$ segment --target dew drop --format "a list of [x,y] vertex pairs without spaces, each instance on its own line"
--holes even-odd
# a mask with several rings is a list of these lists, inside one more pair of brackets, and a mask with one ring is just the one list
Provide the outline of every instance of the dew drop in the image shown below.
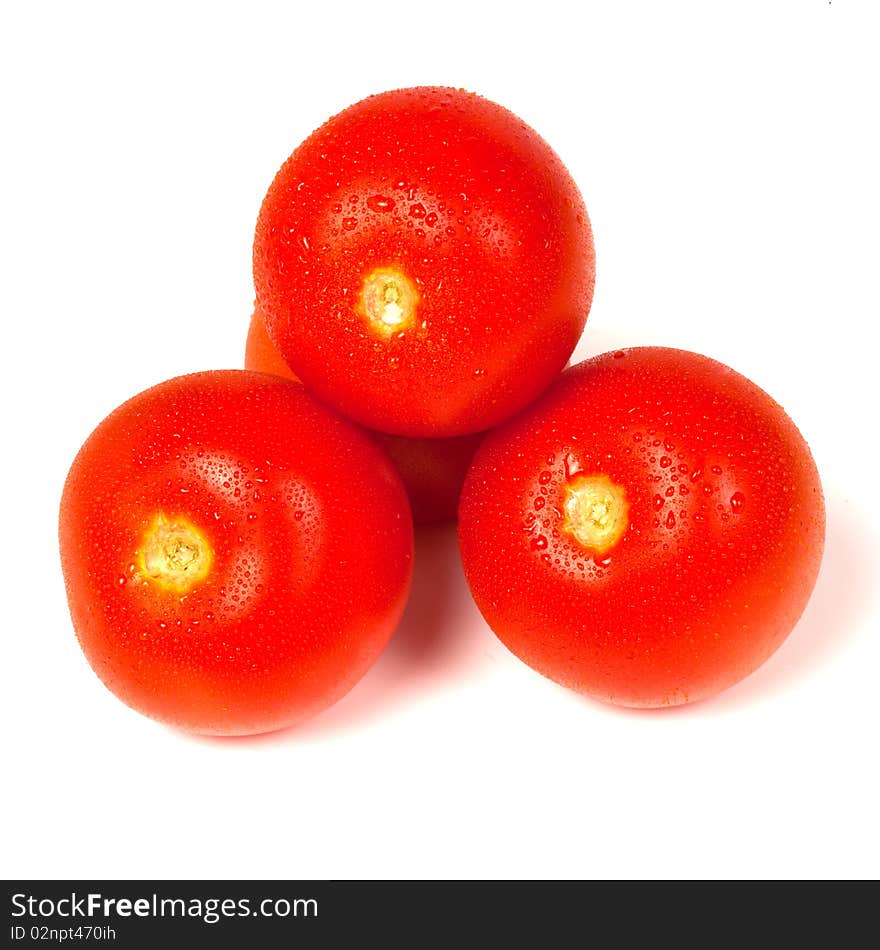
[[368,198],[366,202],[368,208],[373,211],[383,213],[391,211],[395,207],[395,203],[392,198],[380,195],[375,195]]
[[658,494],[655,494],[653,498],[653,506],[655,511],[658,511],[664,506],[665,502],[664,498]]
[[342,220],[342,226],[344,230],[350,231],[354,229],[357,225],[357,219],[353,217],[347,217]]
[[660,457],[660,466],[663,468],[668,468],[672,463],[672,459],[667,456]]
[[570,480],[582,470],[579,462],[573,454],[569,453],[564,457],[564,468],[566,478]]
[[730,505],[733,512],[737,513],[741,511],[745,502],[745,496],[740,492],[735,492],[730,499]]
[[424,218],[426,214],[426,210],[423,204],[417,203],[410,206],[409,212],[410,216],[419,219]]
[[531,548],[538,550],[543,550],[547,548],[548,544],[547,538],[543,535],[539,535],[532,539],[531,544]]
[[676,523],[674,512],[670,511],[667,516],[665,523],[666,527],[670,529],[674,528]]
[[543,485],[547,485],[551,480],[552,476],[549,471],[543,471],[539,477],[539,482]]
[[535,499],[534,503],[534,507],[537,511],[543,509],[546,503],[543,497],[540,496]]

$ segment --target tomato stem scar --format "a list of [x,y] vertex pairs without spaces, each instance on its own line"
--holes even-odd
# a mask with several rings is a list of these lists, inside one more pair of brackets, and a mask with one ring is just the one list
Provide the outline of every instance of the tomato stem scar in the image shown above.
[[138,567],[142,578],[164,589],[183,594],[188,592],[207,576],[213,561],[213,553],[206,536],[185,518],[170,520],[160,511],[144,534],[142,546],[138,553]]
[[360,311],[373,331],[386,338],[405,329],[413,322],[419,298],[415,285],[402,271],[393,267],[379,267],[370,272],[364,280],[360,300]]
[[629,523],[629,505],[623,487],[613,482],[605,474],[593,475],[576,475],[568,484],[565,489],[563,530],[570,534],[584,547],[597,554],[603,554],[615,546],[626,531]]

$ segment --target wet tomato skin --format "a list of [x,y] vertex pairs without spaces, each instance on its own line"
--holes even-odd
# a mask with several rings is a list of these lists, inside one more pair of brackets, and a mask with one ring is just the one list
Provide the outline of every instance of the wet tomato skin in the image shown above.
[[293,372],[320,398],[370,429],[423,438],[456,436],[488,429],[525,406],[550,384],[564,366],[580,337],[592,300],[595,260],[591,227],[580,193],[558,156],[537,133],[509,111],[474,94],[444,87],[416,87],[377,94],[344,109],[306,139],[280,169],[263,202],[254,237],[254,274],[259,308],[266,314],[270,334]]
[[[450,522],[456,519],[460,491],[474,454],[482,440],[483,433],[440,439],[417,438],[398,436],[372,431],[371,433],[390,455],[400,474],[409,497],[413,519],[417,525]],[[245,367],[251,370],[273,374],[298,381],[271,340],[265,327],[265,321],[259,311],[255,311],[250,322],[246,341]]]
[[760,666],[781,644],[802,614],[817,578],[824,541],[825,511],[819,476],[806,442],[784,410],[751,381],[712,359],[680,350],[646,347],[604,354],[572,368],[532,407],[485,438],[463,488],[459,517],[459,537],[466,576],[478,606],[492,629],[514,654],[551,679],[595,698],[627,706],[654,707],[700,700],[733,685]]
[[412,566],[412,527],[404,489],[388,457],[360,430],[329,412],[300,387],[275,377],[242,371],[215,371],[179,377],[157,385],[124,403],[96,428],[78,453],[65,483],[60,510],[61,559],[73,624],[86,657],[105,685],[131,707],[153,718],[199,733],[229,735],[263,732],[291,725],[317,713],[343,696],[366,672],[395,630],[408,593]]

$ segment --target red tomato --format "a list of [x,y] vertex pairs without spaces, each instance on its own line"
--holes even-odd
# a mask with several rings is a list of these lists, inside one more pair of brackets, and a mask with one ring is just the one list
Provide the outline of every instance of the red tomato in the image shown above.
[[484,431],[532,402],[561,371],[581,335],[591,302],[594,282],[594,251],[588,215],[576,186],[555,152],[529,127],[506,109],[473,94],[449,88],[421,87],[373,95],[333,117],[295,150],[271,185],[260,212],[254,244],[254,273],[259,308],[266,314],[270,334],[293,371],[320,398],[370,428],[410,436],[444,437]]
[[203,734],[245,734],[274,730],[303,720],[338,700],[363,676],[389,639],[401,615],[412,575],[412,526],[403,487],[387,456],[364,433],[329,412],[301,388],[278,378],[241,371],[217,371],[179,377],[156,386],[127,401],[99,425],[80,450],[65,484],[60,513],[61,557],[73,623],[86,656],[99,677],[123,701],[148,716]]
[[[444,439],[419,439],[372,432],[394,461],[402,478],[410,500],[413,519],[416,524],[438,523],[455,520],[461,488],[473,456],[483,437],[482,433]],[[259,311],[255,311],[250,322],[245,349],[245,365],[247,369],[273,374],[298,381],[271,340],[265,327],[265,321]]]
[[785,639],[803,611],[817,578],[824,538],[824,505],[819,477],[807,445],[785,411],[752,382],[716,361],[681,350],[645,347],[601,355],[572,369],[533,407],[486,438],[464,485],[458,530],[466,575],[477,603],[490,626],[513,653],[552,680],[600,699],[629,706],[661,706],[699,700],[732,685],[760,666]]

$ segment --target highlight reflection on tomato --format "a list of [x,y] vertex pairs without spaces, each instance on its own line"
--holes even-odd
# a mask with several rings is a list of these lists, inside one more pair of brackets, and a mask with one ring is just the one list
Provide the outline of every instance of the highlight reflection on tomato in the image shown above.
[[279,378],[242,371],[216,371],[174,378],[135,396],[112,413],[91,434],[76,457],[65,484],[60,513],[61,556],[72,619],[83,650],[98,676],[124,702],[148,716],[204,734],[247,734],[282,728],[312,715],[341,698],[368,670],[396,628],[408,594],[412,568],[412,525],[403,486],[387,455],[361,430],[331,413],[299,387]]
[[825,515],[819,475],[805,441],[785,411],[754,383],[714,360],[681,350],[647,347],[607,353],[574,367],[525,413],[486,436],[464,485],[459,516],[459,537],[466,575],[479,609],[501,640],[526,663],[557,682],[600,699],[629,706],[662,706],[699,700],[732,685],[759,667],[780,645],[799,619],[816,581],[823,547]]
[[595,261],[591,228],[580,193],[558,156],[536,132],[507,110],[472,93],[441,87],[417,87],[374,95],[338,113],[302,143],[278,172],[262,204],[254,241],[254,275],[259,309],[266,315],[270,335],[294,373],[321,399],[371,429],[408,436],[447,437],[482,431],[513,415],[543,391],[562,370],[582,332],[592,300]]
[[[443,439],[424,439],[371,432],[392,458],[402,478],[410,500],[413,519],[417,525],[455,521],[461,488],[474,454],[483,438],[483,433]],[[250,370],[274,374],[294,381],[298,381],[269,337],[262,314],[255,310],[249,325],[245,353],[245,367]]]

